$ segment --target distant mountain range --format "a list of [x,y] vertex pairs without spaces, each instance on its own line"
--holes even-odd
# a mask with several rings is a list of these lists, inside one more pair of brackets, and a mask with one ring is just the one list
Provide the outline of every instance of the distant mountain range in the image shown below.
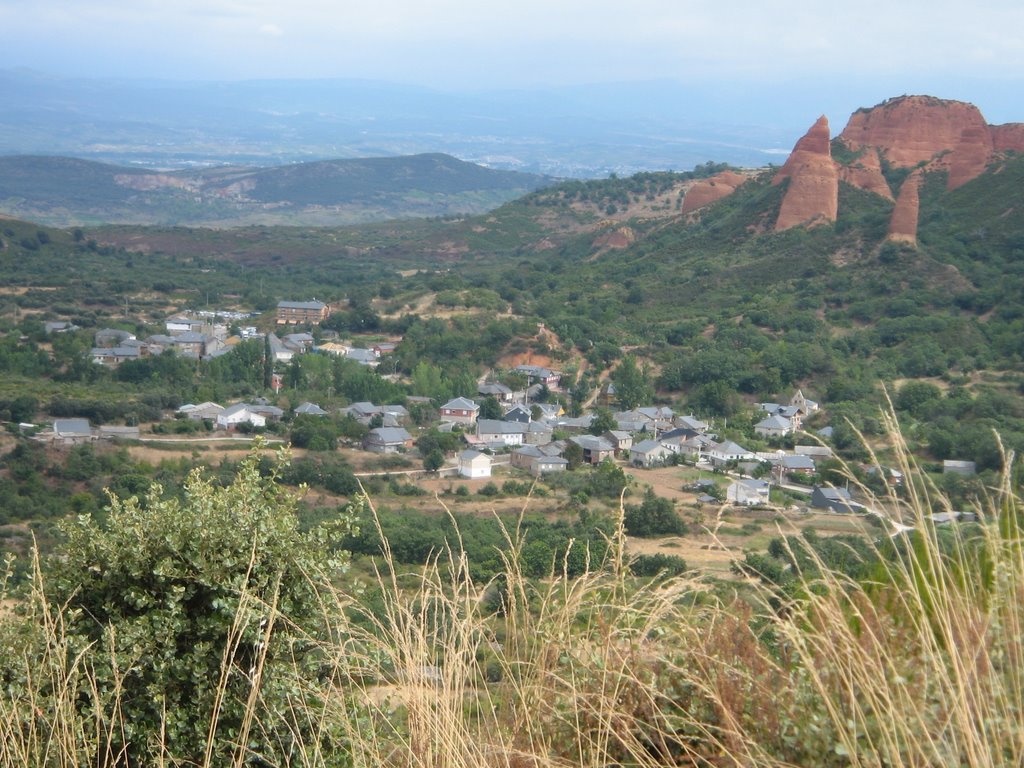
[[[640,170],[686,170],[710,160],[751,167],[763,166],[786,153],[804,126],[801,119],[779,121],[771,116],[773,103],[794,110],[794,95],[781,100],[775,92],[747,88],[739,91],[667,82],[627,83],[513,91],[450,93],[420,87],[356,80],[207,82],[64,79],[26,70],[0,70],[0,154],[64,155],[129,166],[167,169],[228,164],[264,166],[330,158],[363,158],[441,152],[490,167],[565,177],[591,178],[631,174]],[[823,109],[817,100],[806,109]]]
[[550,183],[551,179],[533,174],[489,169],[442,154],[424,154],[404,157],[318,161],[271,167],[230,166],[165,172],[64,157],[30,156],[0,157],[0,213],[55,226],[110,223],[115,224],[238,226],[249,224],[334,225],[382,220],[484,212]]

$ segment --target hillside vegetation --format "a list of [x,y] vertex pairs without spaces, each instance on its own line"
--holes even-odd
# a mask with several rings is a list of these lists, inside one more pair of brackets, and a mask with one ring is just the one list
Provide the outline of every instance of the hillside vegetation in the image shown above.
[[495,171],[442,154],[424,154],[416,156],[309,162],[268,168],[225,166],[199,170],[166,172],[116,166],[70,158],[34,156],[0,157],[0,212],[56,226],[115,223],[239,226],[247,224],[334,225],[368,221],[484,212],[548,182],[545,177],[509,171]]

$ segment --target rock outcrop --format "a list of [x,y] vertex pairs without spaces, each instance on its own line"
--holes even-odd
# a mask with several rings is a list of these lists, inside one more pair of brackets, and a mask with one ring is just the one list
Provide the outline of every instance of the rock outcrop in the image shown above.
[[988,125],[965,128],[951,153],[945,158],[940,158],[938,162],[945,161],[948,165],[948,174],[947,189],[955,189],[983,173],[993,157],[993,142],[991,132]]
[[839,137],[851,148],[876,147],[892,166],[899,168],[930,162],[938,154],[950,151],[957,145],[964,131],[968,129],[987,130],[988,126],[977,107],[967,103],[943,100],[927,96],[906,96],[889,100],[871,109],[856,111]]
[[914,169],[898,191],[889,229],[889,239],[916,243],[919,191],[925,172],[947,171],[947,189],[956,189],[982,174],[1008,152],[1024,152],[1024,123],[989,126],[976,106],[962,102],[943,100],[927,96],[905,96],[889,100],[877,106],[854,113],[837,140],[855,157],[840,164],[831,157],[828,122],[823,116],[797,144],[786,163],[773,179],[774,185],[790,180],[774,230],[778,231],[818,221],[835,221],[838,214],[838,180],[893,201],[893,194],[883,168]]
[[686,191],[682,205],[681,212],[686,214],[710,204],[731,194],[747,180],[747,176],[731,171],[725,171],[709,178],[697,181]]
[[853,186],[879,195],[889,200],[894,199],[891,189],[882,172],[878,151],[873,146],[862,149],[861,155],[848,165],[839,167],[840,179]]
[[954,189],[977,177],[992,163],[997,152],[1024,151],[1024,124],[988,125],[978,108],[971,104],[925,96],[905,96],[889,100],[871,109],[863,109],[853,114],[839,138],[854,151],[875,147],[891,166],[898,168],[922,166],[930,170],[945,170],[949,172],[947,189]]
[[994,126],[991,127],[994,150],[1001,152],[1010,151],[1024,153],[1024,123],[1013,123]]
[[891,218],[888,233],[889,240],[916,244],[916,239],[919,211],[919,193],[922,174],[922,170],[916,170],[910,174],[901,186]]
[[604,233],[595,239],[592,245],[594,248],[603,249],[620,249],[627,248],[635,242],[636,238],[636,234],[629,226],[620,226]]
[[838,212],[838,169],[831,156],[829,124],[826,117],[822,116],[798,142],[784,165],[773,179],[772,184],[780,184],[784,179],[789,181],[775,226],[775,231],[781,231],[799,225],[820,222],[835,222]]

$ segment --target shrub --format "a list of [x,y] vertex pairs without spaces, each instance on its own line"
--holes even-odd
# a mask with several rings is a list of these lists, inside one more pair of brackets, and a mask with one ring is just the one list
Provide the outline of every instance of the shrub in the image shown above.
[[644,537],[653,537],[667,535],[684,535],[687,531],[687,526],[675,511],[673,504],[670,500],[656,496],[651,488],[647,488],[641,505],[626,505],[624,512],[624,523],[626,532],[633,536]]
[[[61,555],[47,564],[45,599],[37,593],[33,606],[45,647],[68,662],[66,692],[57,687],[34,699],[35,712],[49,718],[69,714],[61,707],[72,707],[82,721],[82,731],[102,735],[93,764],[152,764],[182,761],[192,764],[280,763],[310,735],[300,713],[303,686],[315,668],[311,639],[320,632],[319,590],[345,563],[345,557],[327,555],[333,537],[324,529],[301,534],[296,516],[296,498],[278,488],[276,472],[260,476],[258,448],[242,462],[231,485],[220,488],[196,470],[186,480],[182,499],[164,499],[161,487],[152,485],[144,502],[112,496],[105,525],[83,515],[63,526],[66,542]],[[4,741],[11,746],[31,730],[30,718],[9,728]],[[15,660],[8,658],[5,688],[32,683],[14,673]],[[50,605],[61,607],[61,626],[51,624]],[[70,663],[81,655],[86,659],[80,669]]]

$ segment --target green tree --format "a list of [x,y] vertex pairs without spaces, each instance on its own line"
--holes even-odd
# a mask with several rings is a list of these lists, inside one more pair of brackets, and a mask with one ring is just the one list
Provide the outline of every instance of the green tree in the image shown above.
[[440,469],[444,463],[444,453],[439,449],[434,449],[427,453],[423,458],[423,465],[424,469],[430,472],[434,472]]
[[616,369],[612,372],[611,377],[615,385],[618,401],[624,409],[631,409],[643,403],[649,403],[653,398],[653,387],[647,374],[639,369],[634,356],[628,354]]
[[671,500],[657,496],[652,489],[648,488],[640,505],[626,505],[624,513],[624,523],[627,533],[634,536],[645,537],[653,537],[667,535],[684,535],[688,529],[685,523],[676,512]]
[[[60,556],[49,562],[48,600],[63,607],[70,654],[82,653],[93,680],[79,691],[82,714],[115,718],[117,722],[97,723],[97,731],[110,727],[111,748],[125,764],[157,764],[166,758],[191,764],[281,764],[308,736],[301,693],[316,666],[312,643],[325,619],[318,591],[346,567],[346,556],[328,554],[348,524],[301,533],[296,515],[297,498],[276,485],[280,463],[263,477],[257,449],[241,463],[233,482],[222,488],[196,470],[186,480],[181,498],[164,498],[163,489],[154,484],[143,499],[112,497],[105,525],[85,516],[64,525],[66,543]],[[247,712],[254,714],[258,726],[248,727]]]
[[477,418],[483,419],[500,420],[504,415],[501,406],[494,396],[487,396],[482,399],[480,403],[480,411]]
[[272,382],[274,362],[274,357],[271,348],[269,333],[264,338],[264,342],[262,360],[262,384],[265,389],[270,389],[272,386]]
[[582,465],[584,457],[583,448],[576,443],[572,442],[568,442],[562,456],[568,461],[567,469],[572,470],[576,469]]
[[589,433],[596,436],[602,435],[610,431],[617,429],[617,423],[610,409],[602,407],[598,407],[594,413],[594,417],[588,430]]

